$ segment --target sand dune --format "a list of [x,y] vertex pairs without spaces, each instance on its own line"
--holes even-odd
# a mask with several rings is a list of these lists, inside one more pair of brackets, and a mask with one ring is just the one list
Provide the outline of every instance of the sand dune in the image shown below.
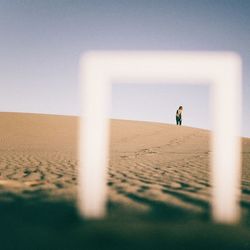
[[[164,214],[169,219],[174,213],[167,213],[171,211],[181,211],[200,216],[209,215],[209,205],[211,188],[209,178],[209,162],[210,152],[209,143],[210,131],[187,127],[156,123],[118,120],[111,120],[111,131],[110,165],[108,173],[109,199],[109,208],[111,212],[124,211],[147,215],[153,213],[160,216]],[[13,113],[0,113],[0,200],[3,204],[20,199],[25,201],[68,202],[75,204],[77,179],[77,159],[78,117]],[[245,218],[249,218],[250,196],[250,139],[242,139],[243,146],[242,181],[242,206]]]
[[[209,131],[194,128],[156,123],[116,120],[111,121],[111,140],[109,178],[108,182],[110,200],[120,204],[127,208],[137,208],[147,211],[151,209],[150,204],[154,201],[178,206],[195,211],[203,211],[208,205],[210,196],[209,163],[210,150],[209,145]],[[77,176],[77,141],[78,117],[11,113],[0,113],[0,172],[0,184],[4,189],[15,188],[21,195],[25,195],[25,190],[39,189],[48,192],[48,196],[54,199],[64,197],[75,199]],[[248,195],[250,181],[249,176],[250,172],[248,168],[250,161],[250,139],[243,139],[243,201],[250,202]]]

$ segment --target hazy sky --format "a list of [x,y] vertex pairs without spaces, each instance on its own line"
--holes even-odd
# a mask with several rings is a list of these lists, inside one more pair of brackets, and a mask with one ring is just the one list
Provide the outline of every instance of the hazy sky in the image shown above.
[[[250,137],[250,5],[250,0],[199,0],[195,1],[161,0],[142,1],[130,0],[123,1],[115,0],[98,1],[92,0],[87,1],[81,0],[32,0],[0,0],[0,111],[8,111],[65,114],[77,115],[80,111],[79,102],[79,82],[78,75],[80,55],[87,50],[104,49],[115,50],[119,49],[144,50],[206,50],[213,51],[230,50],[238,52],[243,60],[243,135]],[[189,126],[209,128],[211,123],[209,112],[209,86],[181,85],[129,85],[122,83],[113,86],[112,117],[125,119],[148,120],[175,123],[175,111],[180,104],[185,107],[184,124]]]

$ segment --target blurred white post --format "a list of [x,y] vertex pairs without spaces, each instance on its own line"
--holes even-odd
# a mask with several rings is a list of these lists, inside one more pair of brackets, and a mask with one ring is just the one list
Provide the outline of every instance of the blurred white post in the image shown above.
[[224,60],[222,67],[223,71],[217,75],[216,80],[213,84],[212,89],[212,96],[213,126],[212,159],[212,171],[211,175],[212,179],[212,207],[213,217],[217,222],[226,223],[233,223],[240,220],[240,208],[241,172],[241,140],[240,135],[241,113],[241,62],[235,58],[231,58],[231,60]]
[[241,93],[241,61],[238,55],[228,52],[159,52],[103,51],[86,53],[83,57],[81,63],[81,79],[83,87],[82,93],[84,115],[81,121],[80,130],[80,140],[79,155],[80,159],[78,201],[80,213],[87,218],[100,218],[105,215],[107,194],[106,189],[109,145],[108,141],[109,135],[109,122],[108,114],[109,108],[111,83],[123,82],[132,83],[176,83],[211,84],[212,92],[214,121],[212,150],[213,154],[212,163],[212,212],[215,222],[232,223],[238,222],[240,217],[239,206],[241,162],[240,157],[240,145]]
[[98,63],[90,58],[82,59],[81,70],[82,68],[81,77],[83,84],[81,91],[82,91],[82,102],[84,109],[84,115],[81,119],[80,130],[80,148],[79,146],[80,159],[78,191],[78,203],[81,214],[89,218],[99,218],[105,216],[106,204],[106,192],[107,188],[106,183],[107,178],[106,173],[108,164],[109,136],[109,119],[107,118],[108,114],[110,97],[109,89],[110,85],[107,81],[107,79],[98,67]]

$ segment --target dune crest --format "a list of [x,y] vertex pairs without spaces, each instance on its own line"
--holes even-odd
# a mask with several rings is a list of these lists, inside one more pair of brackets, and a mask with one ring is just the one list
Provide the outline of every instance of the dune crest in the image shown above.
[[[208,212],[211,188],[209,178],[209,158],[210,154],[209,141],[210,132],[206,130],[160,123],[118,120],[111,120],[111,134],[110,163],[108,174],[109,198],[110,202],[124,208],[145,212],[151,211],[160,207],[173,206],[185,210],[201,213]],[[53,199],[76,199],[77,172],[78,118],[71,116],[46,115],[14,113],[0,113],[0,175],[0,185],[3,193],[11,190],[24,197],[28,197],[33,191],[38,191]],[[242,202],[249,203],[249,188],[250,139],[243,139],[243,189]]]

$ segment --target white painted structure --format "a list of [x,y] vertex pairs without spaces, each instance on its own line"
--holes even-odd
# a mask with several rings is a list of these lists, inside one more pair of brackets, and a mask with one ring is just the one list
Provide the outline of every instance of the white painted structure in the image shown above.
[[109,121],[108,114],[111,102],[111,84],[120,82],[127,83],[179,83],[210,84],[212,91],[211,109],[213,114],[212,159],[211,163],[212,205],[212,212],[215,222],[228,223],[234,223],[239,221],[240,217],[239,197],[240,193],[241,159],[240,127],[241,119],[241,60],[237,54],[229,52],[185,52],[147,51],[143,52],[123,51],[92,51],[83,55],[81,62],[81,72],[82,96],[84,115],[81,119],[79,157],[80,155],[78,202],[81,215],[87,218],[100,218],[104,216],[106,211],[107,187],[107,176],[109,144]]

